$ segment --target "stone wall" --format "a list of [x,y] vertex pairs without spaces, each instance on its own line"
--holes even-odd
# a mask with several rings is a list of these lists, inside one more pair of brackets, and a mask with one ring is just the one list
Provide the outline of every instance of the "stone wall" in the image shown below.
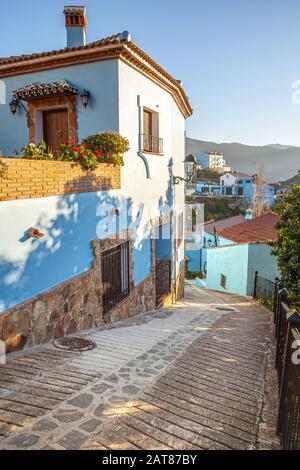
[[31,299],[8,310],[0,315],[0,337],[6,344],[6,352],[12,352],[50,341],[74,333],[107,323],[130,317],[146,310],[151,310],[155,308],[155,277],[153,273],[134,287],[133,280],[132,242],[130,242],[130,295],[107,313],[103,314],[101,291],[102,293],[101,274],[101,252],[124,241],[116,239],[105,239],[92,242],[95,258],[90,270],[63,283]]
[[87,171],[79,164],[72,162],[65,162],[41,160],[32,160],[20,158],[2,158],[1,161],[4,165],[0,177],[0,201],[9,200],[45,197],[49,196],[90,192],[101,190],[116,189],[120,189],[121,185],[120,180],[120,167],[102,163],[93,171]]

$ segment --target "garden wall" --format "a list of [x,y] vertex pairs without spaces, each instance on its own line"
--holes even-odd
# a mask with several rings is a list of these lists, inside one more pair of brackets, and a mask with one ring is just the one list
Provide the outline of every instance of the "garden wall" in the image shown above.
[[18,158],[2,158],[1,160],[4,164],[3,170],[0,174],[0,201],[44,197],[58,195],[79,193],[113,189],[120,189],[120,167],[102,163],[93,171],[88,171],[82,168],[81,165],[73,162],[61,162],[42,160],[33,160]]

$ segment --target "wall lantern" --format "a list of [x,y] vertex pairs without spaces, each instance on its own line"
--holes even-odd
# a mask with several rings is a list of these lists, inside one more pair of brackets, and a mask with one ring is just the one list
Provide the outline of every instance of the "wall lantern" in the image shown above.
[[175,176],[173,176],[173,184],[175,185],[180,183],[180,181],[189,182],[190,182],[194,174],[196,167],[196,161],[194,155],[190,154],[189,155],[185,157],[184,163],[185,175],[188,177],[186,178]]
[[90,92],[88,90],[84,89],[80,96],[83,106],[86,108],[88,104],[90,96]]
[[29,115],[28,111],[21,100],[18,99],[13,97],[11,103],[10,101],[9,105],[12,113],[14,116],[20,104],[24,110],[28,121],[28,126],[29,124]]
[[13,115],[15,115],[16,112],[19,104],[19,101],[14,98],[13,98],[11,102],[9,103],[10,109]]

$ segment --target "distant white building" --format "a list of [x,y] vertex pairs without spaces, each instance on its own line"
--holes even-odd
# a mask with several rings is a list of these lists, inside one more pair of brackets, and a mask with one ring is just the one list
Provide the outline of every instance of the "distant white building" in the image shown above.
[[228,172],[232,169],[227,164],[222,153],[214,152],[202,152],[196,156],[198,165],[205,169],[210,169],[212,170],[221,173]]

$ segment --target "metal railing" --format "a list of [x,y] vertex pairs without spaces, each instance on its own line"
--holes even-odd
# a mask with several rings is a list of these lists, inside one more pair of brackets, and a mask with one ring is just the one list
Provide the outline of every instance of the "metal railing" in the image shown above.
[[276,346],[276,362],[275,366],[278,374],[279,396],[279,411],[277,427],[277,433],[281,440],[282,446],[284,450],[300,450],[300,314],[296,312],[291,312],[288,305],[288,293],[281,281],[276,281],[275,285],[274,300],[274,315]]
[[254,280],[253,297],[262,301],[269,300],[266,304],[269,308],[273,310],[275,329],[276,351],[275,367],[277,371],[279,392],[279,408],[277,426],[277,433],[280,438],[283,450],[300,450],[300,313],[295,312],[291,312],[288,303],[288,292],[282,281],[277,279],[273,282],[263,278],[256,271]]
[[151,153],[162,154],[163,152],[163,139],[156,136],[145,134],[141,134],[142,140],[142,151]]
[[103,309],[105,313],[120,302],[129,295],[130,290],[129,271],[129,242],[127,241],[101,253],[101,262],[102,288],[102,301]]
[[271,281],[271,280],[259,276],[258,271],[255,272],[254,283],[253,294],[253,298],[258,299],[267,299],[272,300],[274,299],[275,291],[275,281]]

